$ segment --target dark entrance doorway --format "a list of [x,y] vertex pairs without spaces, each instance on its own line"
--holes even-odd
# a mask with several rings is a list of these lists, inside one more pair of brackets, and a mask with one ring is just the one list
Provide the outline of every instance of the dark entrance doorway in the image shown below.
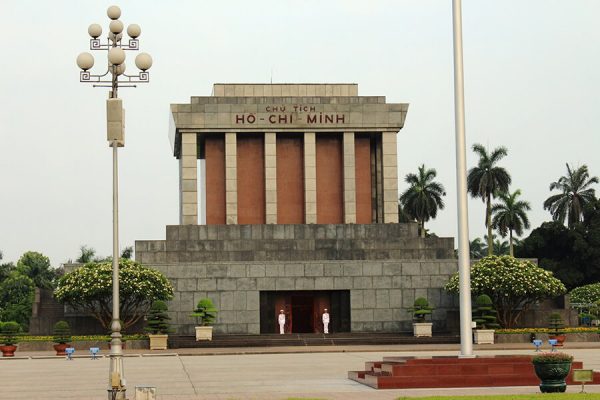
[[313,296],[309,295],[291,295],[291,305],[292,313],[291,311],[293,333],[314,333],[314,326],[315,322],[313,316]]
[[322,313],[327,309],[330,315],[329,333],[350,332],[350,290],[333,290],[331,291],[260,291],[260,332],[266,334],[279,333],[279,326],[277,321],[280,310],[284,310],[286,318],[285,333],[323,333]]

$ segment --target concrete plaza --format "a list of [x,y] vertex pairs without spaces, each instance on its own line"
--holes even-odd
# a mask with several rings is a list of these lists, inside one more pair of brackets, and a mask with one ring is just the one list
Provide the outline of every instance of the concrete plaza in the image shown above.
[[[469,388],[449,389],[375,390],[347,379],[347,371],[363,369],[365,361],[379,360],[385,356],[411,355],[425,357],[435,355],[458,355],[458,345],[427,345],[413,346],[400,345],[394,346],[311,347],[249,349],[178,349],[179,355],[172,352],[153,352],[152,356],[143,355],[149,351],[129,351],[125,363],[129,399],[134,399],[134,386],[157,386],[157,398],[163,400],[221,399],[252,399],[279,400],[291,397],[306,398],[356,400],[360,399],[389,400],[402,396],[415,397],[434,395],[539,393],[537,387]],[[23,353],[16,355],[32,357],[27,359],[0,359],[0,375],[2,379],[0,399],[107,399],[106,388],[108,369],[108,357],[93,361],[88,358],[79,358],[69,361],[59,358],[42,359],[34,357],[49,356],[49,352]],[[583,367],[600,370],[599,343],[574,343],[564,350],[585,363]],[[533,354],[533,350],[523,346],[493,345],[484,350],[476,350],[477,355],[506,354]],[[600,386],[586,386],[586,392],[600,393]],[[580,386],[569,386],[568,392],[579,392]]]

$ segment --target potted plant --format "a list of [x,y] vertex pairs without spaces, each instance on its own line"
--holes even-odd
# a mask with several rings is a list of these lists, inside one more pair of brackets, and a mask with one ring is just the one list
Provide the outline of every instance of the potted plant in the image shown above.
[[167,313],[167,306],[164,301],[156,300],[151,305],[147,318],[147,327],[144,329],[149,333],[150,345],[150,350],[166,350],[168,347],[167,343],[169,330],[169,322],[170,318]]
[[552,313],[549,317],[549,339],[557,339],[557,346],[563,346],[566,336],[562,330],[565,326],[562,318],[559,313]]
[[431,315],[434,308],[428,304],[428,300],[422,297],[418,297],[414,302],[413,308],[409,310],[413,313],[413,331],[415,337],[432,337],[432,322],[426,322],[426,316]]
[[66,352],[65,349],[71,345],[67,344],[72,340],[71,331],[68,322],[64,321],[59,321],[54,324],[53,335],[53,340],[56,344],[53,346],[56,352],[56,356],[66,356]]
[[17,343],[16,336],[20,332],[21,328],[17,322],[13,321],[7,321],[9,322],[0,323],[0,332],[1,336],[0,339],[0,343],[3,343],[3,346],[0,346],[0,350],[2,353],[3,357],[14,357],[14,353],[18,347],[15,344]]
[[565,379],[568,375],[570,371],[573,358],[571,355],[560,352],[547,352],[534,356],[532,360],[536,374],[541,381],[540,386],[541,393],[566,392],[566,384]]
[[212,325],[216,318],[216,313],[218,312],[210,298],[204,298],[199,300],[196,307],[191,316],[196,318],[199,325],[195,327],[196,337],[196,341],[207,340],[212,340]]
[[496,321],[496,312],[493,308],[493,304],[491,299],[488,295],[482,294],[476,298],[473,314],[473,320],[476,324],[476,328],[474,331],[474,340],[476,344],[494,344],[494,336],[495,328],[500,328]]

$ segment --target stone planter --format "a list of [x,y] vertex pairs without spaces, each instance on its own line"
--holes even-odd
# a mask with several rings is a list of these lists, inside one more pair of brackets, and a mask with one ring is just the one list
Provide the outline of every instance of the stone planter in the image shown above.
[[16,351],[17,347],[18,346],[10,345],[3,345],[5,346],[0,346],[0,351],[2,352],[2,356],[5,357],[14,357],[14,352]]
[[540,386],[541,393],[566,392],[566,385],[565,379],[569,374],[571,367],[571,361],[564,361],[566,362],[544,363],[533,363],[536,374],[541,381]]
[[417,337],[432,337],[432,323],[430,322],[423,322],[419,323],[413,323],[413,328],[414,336]]
[[56,356],[66,356],[66,348],[72,346],[69,344],[63,343],[60,343],[53,345],[53,347],[56,352]]
[[165,335],[155,334],[150,334],[148,335],[150,342],[150,350],[166,350],[168,347],[167,343],[168,337],[168,335],[164,334]]
[[494,334],[495,330],[485,329],[477,329],[473,331],[474,337],[474,342],[477,344],[494,344]]
[[566,335],[564,334],[552,335],[554,334],[549,334],[549,339],[556,339],[557,341],[556,347],[557,346],[561,347],[563,346],[566,339]]
[[202,341],[206,340],[211,341],[212,339],[212,335],[213,327],[211,326],[196,326],[195,329],[196,337],[196,341]]

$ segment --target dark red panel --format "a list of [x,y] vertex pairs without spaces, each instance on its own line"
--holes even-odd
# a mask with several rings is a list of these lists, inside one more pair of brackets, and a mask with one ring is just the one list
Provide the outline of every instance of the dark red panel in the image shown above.
[[206,225],[225,224],[226,220],[225,181],[225,141],[223,135],[216,135],[205,137],[205,159],[206,181]]
[[265,224],[265,183],[264,160],[264,139],[263,135],[237,135],[237,184],[238,216],[238,224]]
[[277,223],[282,224],[303,224],[305,203],[304,194],[304,167],[303,136],[291,136],[278,134],[276,144],[277,194]]
[[370,139],[368,136],[362,136],[356,135],[355,140],[355,174],[356,186],[356,223],[363,224],[368,224],[372,223],[372,186],[371,182]]
[[316,139],[316,167],[317,211],[317,224],[339,224],[343,223],[343,157],[342,139],[341,135],[333,134],[317,134]]

